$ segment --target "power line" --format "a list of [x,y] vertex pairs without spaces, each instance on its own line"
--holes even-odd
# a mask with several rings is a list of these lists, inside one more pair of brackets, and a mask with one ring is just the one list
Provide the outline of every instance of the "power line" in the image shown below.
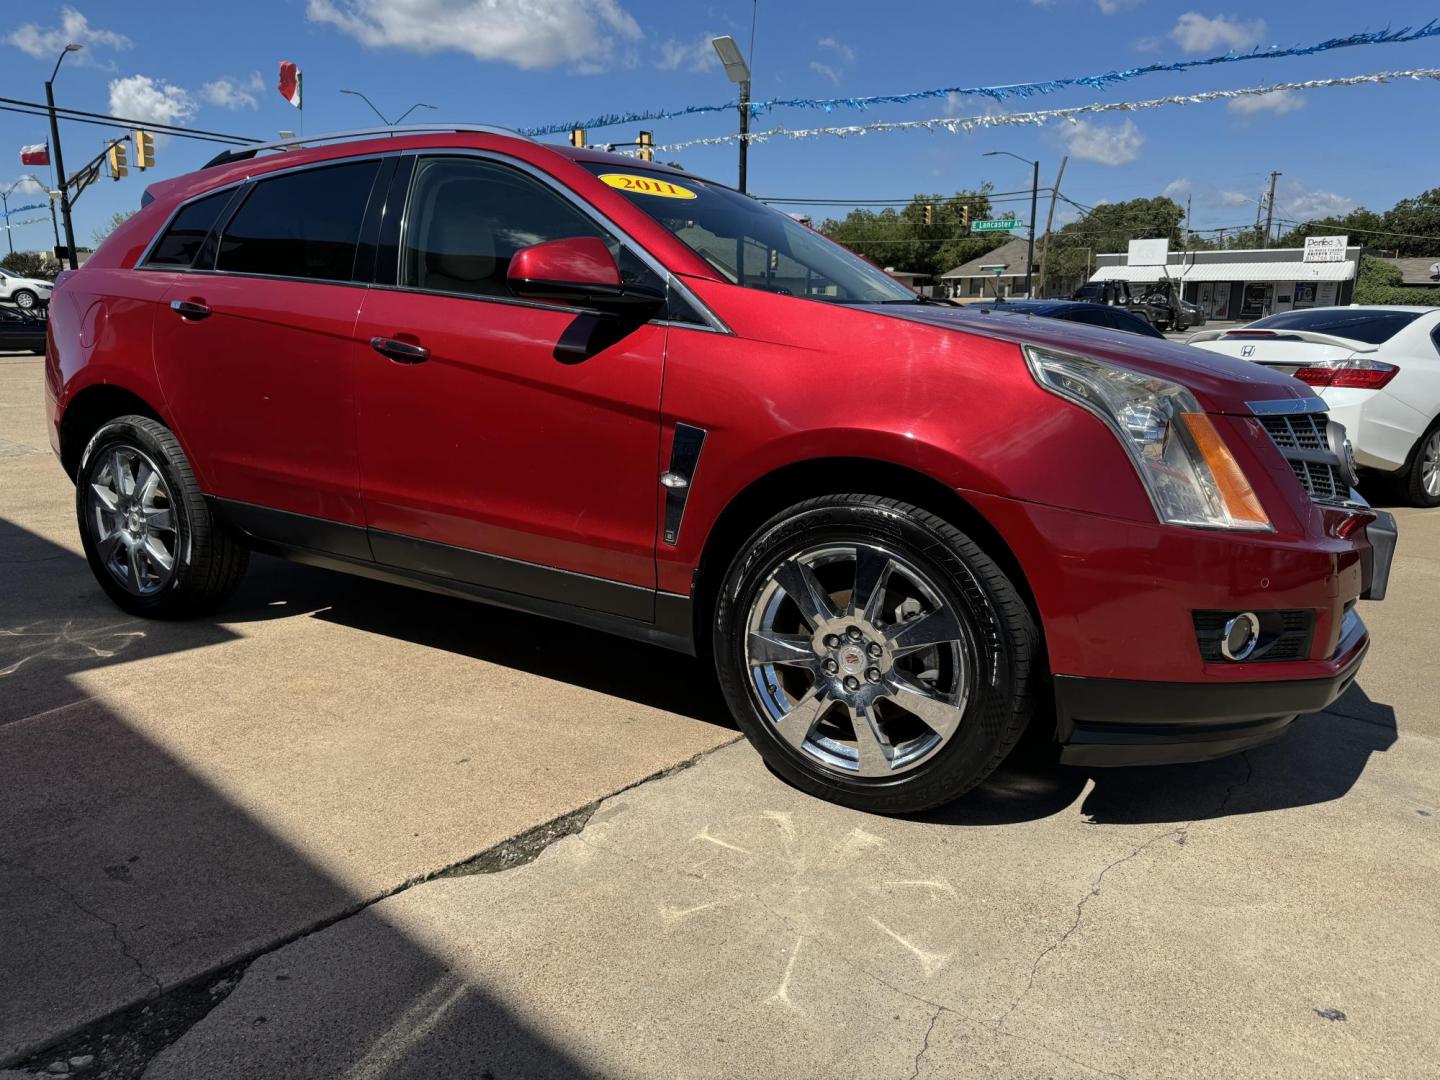
[[[851,206],[874,205],[906,205],[929,197],[929,193],[917,193],[906,197],[893,199],[867,198],[854,199],[811,197],[788,198],[776,197],[755,197],[760,201],[769,204],[802,205],[830,205]],[[946,202],[972,202],[1004,196],[1029,196],[1031,189],[1027,188],[1012,191],[982,192],[964,195],[941,196],[933,201]],[[1041,188],[1041,192],[1049,192],[1051,188]]]
[[[140,128],[157,133],[231,145],[249,145],[263,142],[260,138],[212,131],[93,112],[57,107],[55,111],[58,119],[98,126],[125,128]],[[0,110],[25,115],[49,117],[48,107],[42,103],[0,97]]]

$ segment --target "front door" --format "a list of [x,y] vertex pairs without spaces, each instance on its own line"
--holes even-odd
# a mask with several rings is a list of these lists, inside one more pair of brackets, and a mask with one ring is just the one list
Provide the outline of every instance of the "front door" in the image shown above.
[[364,288],[352,283],[357,238],[380,162],[374,159],[277,175],[253,184],[221,232],[212,265],[177,274],[156,321],[156,360],[168,405],[204,465],[209,492],[233,502],[315,519],[310,525],[292,519],[284,537],[308,546],[333,547],[324,537],[324,521],[354,526],[346,553],[365,557],[356,452],[354,382],[360,355],[352,333]]
[[378,561],[476,585],[647,620],[653,611],[654,547],[659,495],[659,408],[666,329],[651,323],[625,325],[568,307],[518,300],[505,277],[513,253],[534,243],[571,236],[599,236],[617,252],[620,245],[576,206],[535,177],[497,161],[470,156],[421,157],[413,170],[393,286],[376,286],[366,295],[355,334],[360,343],[380,342],[360,366],[357,388],[361,483],[372,548]]

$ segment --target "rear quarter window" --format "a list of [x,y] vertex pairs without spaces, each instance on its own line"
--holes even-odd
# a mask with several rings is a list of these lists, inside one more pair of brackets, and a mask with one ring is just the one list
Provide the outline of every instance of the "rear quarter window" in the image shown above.
[[233,194],[233,190],[229,189],[192,201],[178,212],[164,232],[143,265],[151,267],[187,268],[192,265],[197,253]]

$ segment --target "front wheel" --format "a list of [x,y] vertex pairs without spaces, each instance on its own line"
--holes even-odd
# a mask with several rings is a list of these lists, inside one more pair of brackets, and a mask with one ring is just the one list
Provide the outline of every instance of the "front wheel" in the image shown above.
[[35,310],[39,302],[38,295],[30,290],[21,289],[16,291],[12,298],[15,305],[22,310],[27,312]]
[[716,664],[725,696],[742,729],[772,768],[793,785],[822,798],[873,813],[911,813],[951,801],[985,779],[1016,744],[1031,716],[1036,632],[1027,607],[1006,575],[973,541],[946,521],[913,505],[872,496],[839,494],[804,502],[770,519],[740,550],[723,585],[715,616]]
[[154,618],[181,618],[199,614],[217,605],[235,588],[248,562],[248,551],[210,511],[179,442],[164,425],[143,416],[124,416],[104,425],[89,441],[77,472],[77,514],[85,555],[101,587],[119,607],[131,614]]

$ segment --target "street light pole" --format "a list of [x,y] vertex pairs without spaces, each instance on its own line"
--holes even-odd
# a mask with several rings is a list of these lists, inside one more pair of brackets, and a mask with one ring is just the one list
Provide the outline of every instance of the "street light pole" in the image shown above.
[[78,269],[75,238],[59,133],[53,91],[53,82],[66,55],[82,48],[80,44],[70,43],[65,46],[57,60],[50,79],[46,81],[45,88],[58,189],[60,193],[61,212],[65,229],[69,269]]
[[12,233],[10,227],[10,217],[8,207],[8,199],[10,194],[16,185],[13,183],[10,187],[0,192],[0,206],[3,206],[3,214],[5,221],[5,228],[9,252],[12,256],[14,252]]
[[1039,177],[1039,160],[1025,159],[1019,155],[1006,151],[986,152],[983,156],[1010,156],[1025,163],[1032,165],[1032,191],[1026,278],[1026,296],[1033,299],[1032,286],[1034,263],[1035,237],[1037,222],[1038,189]]
[[732,36],[727,35],[712,39],[712,44],[724,67],[727,78],[739,88],[740,137],[738,151],[738,190],[744,194],[747,189],[747,170],[751,71]]

